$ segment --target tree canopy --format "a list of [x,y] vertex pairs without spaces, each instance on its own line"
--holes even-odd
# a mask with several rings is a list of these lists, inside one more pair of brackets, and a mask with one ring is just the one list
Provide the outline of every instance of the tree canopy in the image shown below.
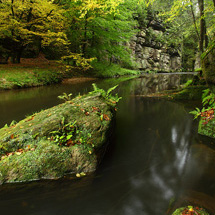
[[130,52],[128,44],[131,38],[138,32],[139,26],[146,24],[147,14],[153,14],[160,17],[165,27],[165,33],[161,39],[164,43],[177,48],[182,58],[184,68],[194,67],[195,56],[198,50],[203,55],[213,49],[214,45],[214,32],[215,26],[214,11],[215,1],[209,0],[170,0],[166,1],[142,0],[72,0],[0,0],[0,58],[4,58],[6,61],[10,58],[15,63],[19,63],[21,56],[29,55],[28,51],[31,50],[35,56],[41,51],[46,52],[49,58],[58,58],[63,57],[63,61],[70,66],[79,66],[87,69],[99,62],[106,64],[115,63],[128,67],[132,67]]

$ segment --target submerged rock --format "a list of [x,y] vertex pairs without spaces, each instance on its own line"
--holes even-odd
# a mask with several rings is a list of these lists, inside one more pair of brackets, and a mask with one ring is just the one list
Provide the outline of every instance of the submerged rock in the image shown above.
[[116,102],[112,100],[102,97],[101,93],[96,92],[83,96],[79,96],[72,100],[32,115],[14,125],[0,129],[0,184],[10,182],[28,181],[42,179],[55,179],[63,176],[68,173],[74,173],[91,172],[95,171],[101,156],[101,151],[105,148],[105,144],[110,136],[113,120],[115,113],[115,108]]

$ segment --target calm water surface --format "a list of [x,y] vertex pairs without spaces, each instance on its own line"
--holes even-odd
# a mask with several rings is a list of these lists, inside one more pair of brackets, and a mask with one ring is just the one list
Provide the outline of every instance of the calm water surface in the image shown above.
[[[147,98],[142,95],[162,90],[166,87],[174,87],[172,78],[159,77],[159,84],[154,78],[145,77],[120,83],[118,94],[124,98],[119,103],[117,115],[115,133],[110,148],[96,173],[84,178],[72,180],[67,178],[55,181],[32,182],[27,184],[4,185],[0,187],[0,214],[15,215],[122,215],[156,215],[167,214],[175,207],[190,204],[200,204],[213,212],[215,211],[215,173],[214,168],[215,154],[211,144],[211,139],[203,138],[197,134],[197,126],[188,112],[192,109],[192,105],[152,98]],[[18,120],[31,113],[54,105],[61,102],[55,98],[64,92],[76,94],[80,92],[88,92],[91,88],[91,82],[74,85],[59,85],[25,90],[0,93],[0,107],[1,127],[13,119]],[[97,85],[107,87],[111,86],[112,81],[99,81]],[[176,77],[176,86],[181,83]]]

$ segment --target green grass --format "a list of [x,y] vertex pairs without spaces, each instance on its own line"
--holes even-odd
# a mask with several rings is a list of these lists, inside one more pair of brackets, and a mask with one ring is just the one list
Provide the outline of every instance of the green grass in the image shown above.
[[29,87],[39,86],[51,84],[53,83],[57,83],[61,81],[61,77],[60,73],[50,69],[36,68],[13,67],[0,67],[0,89],[11,89]]
[[97,63],[93,65],[94,70],[93,71],[91,74],[93,76],[100,78],[107,78],[118,77],[128,75],[136,75],[140,74],[140,71],[128,69],[122,68],[119,65],[113,64],[108,65],[100,63],[97,62]]

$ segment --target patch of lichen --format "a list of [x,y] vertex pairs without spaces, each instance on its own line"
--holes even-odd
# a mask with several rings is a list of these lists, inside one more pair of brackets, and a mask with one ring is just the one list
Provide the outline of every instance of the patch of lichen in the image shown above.
[[[79,96],[72,100],[51,108],[32,115],[12,126],[0,129],[0,183],[7,182],[22,181],[26,181],[44,178],[58,178],[63,176],[64,174],[73,172],[75,173],[83,171],[86,172],[90,172],[95,170],[97,163],[96,151],[98,151],[104,144],[107,140],[114,115],[114,108],[115,104],[110,101],[107,101],[98,94],[90,94],[92,95]],[[80,129],[84,129],[91,133],[89,143],[86,142],[67,147],[68,146],[60,146],[50,139],[51,135],[50,133],[59,129],[62,124],[62,119],[64,119],[65,123],[71,123],[76,122],[76,126]],[[106,116],[106,120],[101,118],[102,114]]]

